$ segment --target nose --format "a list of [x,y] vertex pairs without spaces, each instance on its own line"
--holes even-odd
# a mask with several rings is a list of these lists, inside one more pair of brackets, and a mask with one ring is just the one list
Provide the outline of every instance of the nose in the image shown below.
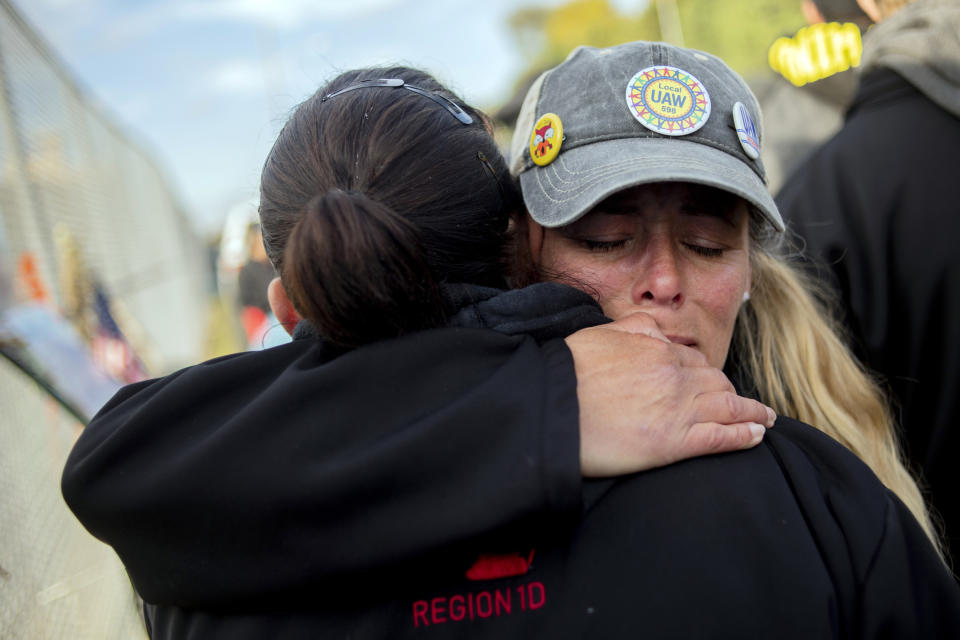
[[681,286],[681,277],[675,248],[667,239],[651,239],[640,262],[639,274],[634,283],[632,294],[633,302],[638,305],[649,304],[679,306],[685,301]]

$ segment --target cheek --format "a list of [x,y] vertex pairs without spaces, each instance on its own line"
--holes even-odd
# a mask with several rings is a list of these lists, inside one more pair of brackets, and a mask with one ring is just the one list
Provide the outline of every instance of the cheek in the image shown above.
[[743,294],[746,289],[746,280],[742,271],[731,269],[731,270],[719,273],[707,274],[697,284],[697,299],[702,307],[719,320],[735,317],[742,301]]
[[711,364],[721,368],[727,356],[737,316],[743,301],[743,294],[747,289],[749,281],[748,271],[745,262],[741,265],[733,265],[703,276],[697,283],[695,297],[692,301],[702,310],[706,331],[702,337],[710,344],[704,344],[706,354]]
[[564,250],[559,243],[550,242],[548,237],[543,244],[540,265],[547,279],[561,281],[582,290],[597,299],[606,314],[615,320],[618,316],[616,301],[622,298],[624,290],[629,290],[631,279],[634,274],[634,267],[630,259],[604,260],[589,254]]

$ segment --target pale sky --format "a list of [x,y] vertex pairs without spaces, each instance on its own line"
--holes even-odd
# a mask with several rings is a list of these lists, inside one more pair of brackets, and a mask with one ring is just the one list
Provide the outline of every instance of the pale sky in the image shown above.
[[[473,104],[493,109],[508,98],[512,85],[525,66],[507,28],[507,18],[517,5],[560,5],[563,0],[488,0],[479,4],[445,0],[12,0],[14,5],[52,47],[81,85],[153,156],[200,231],[214,231],[230,206],[255,196],[260,169],[271,144],[292,108],[342,69],[398,62],[426,69]],[[619,0],[612,4],[634,12],[646,0]]]

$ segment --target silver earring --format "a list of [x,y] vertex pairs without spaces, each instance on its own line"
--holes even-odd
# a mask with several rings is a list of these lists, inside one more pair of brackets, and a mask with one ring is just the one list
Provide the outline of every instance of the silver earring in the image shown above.
[[750,300],[750,295],[749,291],[745,291],[742,297],[742,302],[745,303]]

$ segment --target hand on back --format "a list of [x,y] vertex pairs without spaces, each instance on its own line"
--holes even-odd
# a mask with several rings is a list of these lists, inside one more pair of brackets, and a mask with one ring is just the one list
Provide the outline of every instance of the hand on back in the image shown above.
[[573,355],[578,383],[577,392],[580,405],[581,465],[584,477],[602,477],[630,473],[663,466],[682,459],[753,447],[761,441],[766,428],[774,425],[775,413],[760,402],[738,396],[730,382],[720,370],[709,366],[701,353],[689,347],[670,343],[649,315],[636,313],[609,324],[580,330],[565,339]]

